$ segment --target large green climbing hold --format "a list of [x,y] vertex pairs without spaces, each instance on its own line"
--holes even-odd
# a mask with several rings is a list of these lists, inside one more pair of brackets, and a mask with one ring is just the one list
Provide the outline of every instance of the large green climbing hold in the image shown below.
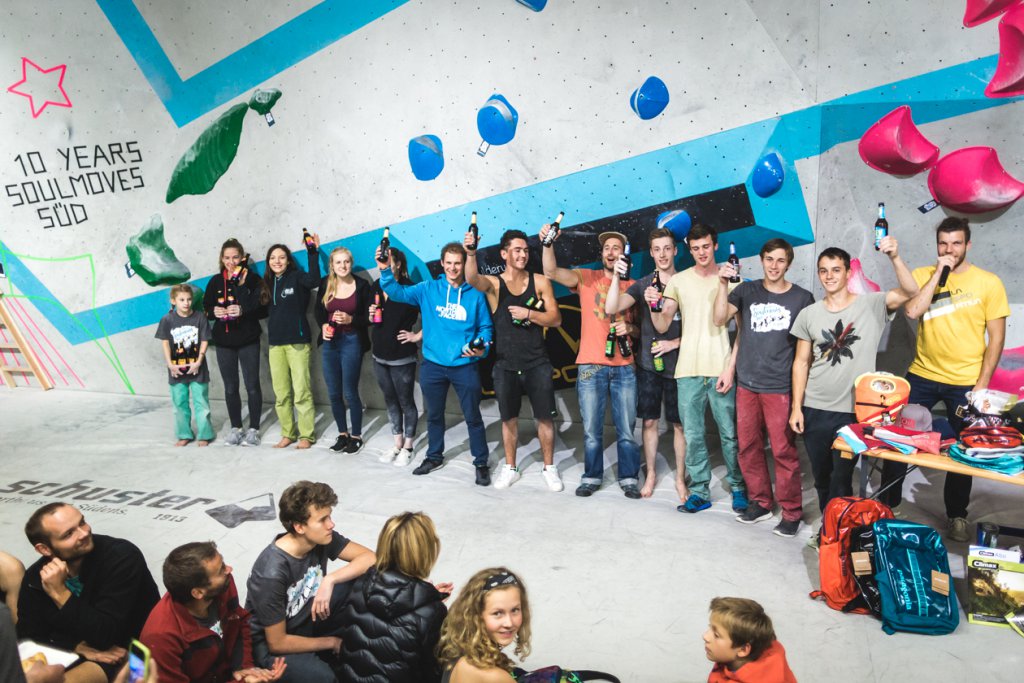
[[248,110],[248,104],[237,104],[223,114],[203,132],[181,158],[173,171],[166,195],[166,203],[171,203],[179,197],[188,194],[196,195],[208,193],[228,169],[237,154],[244,116]]
[[262,116],[268,114],[282,94],[280,90],[276,89],[271,89],[265,90],[257,89],[250,99],[248,106]]
[[153,286],[178,284],[187,281],[191,276],[189,269],[177,257],[165,240],[163,223],[159,214],[154,214],[138,233],[129,238],[126,249],[131,268],[149,285]]

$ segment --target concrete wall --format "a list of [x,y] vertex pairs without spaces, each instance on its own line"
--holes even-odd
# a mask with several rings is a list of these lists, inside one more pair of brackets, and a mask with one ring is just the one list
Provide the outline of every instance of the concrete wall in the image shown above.
[[[554,0],[539,14],[511,0],[433,2],[394,0],[216,3],[113,0],[7,3],[0,26],[0,73],[12,90],[0,94],[0,257],[7,277],[0,285],[59,388],[162,395],[167,390],[154,325],[166,308],[166,290],[127,276],[125,244],[155,215],[162,217],[167,242],[199,285],[214,273],[219,245],[227,236],[240,238],[258,262],[274,241],[298,242],[303,225],[317,229],[329,247],[345,243],[373,276],[371,252],[383,225],[419,262],[435,259],[439,246],[459,235],[471,209],[480,212],[484,244],[494,243],[506,226],[534,232],[563,206],[570,226],[749,181],[754,164],[764,153],[776,151],[786,163],[783,190],[766,200],[750,194],[756,225],[736,234],[744,257],[755,253],[764,229],[788,235],[800,246],[793,279],[811,287],[815,250],[838,244],[862,259],[867,275],[884,287],[895,283],[890,269],[870,244],[876,202],[886,201],[892,230],[912,267],[934,259],[932,228],[943,216],[943,208],[922,216],[915,208],[929,199],[925,173],[905,179],[870,170],[857,155],[856,142],[870,124],[899,104],[910,104],[922,131],[946,153],[967,145],[992,145],[1010,174],[1024,178],[1019,102],[984,97],[999,45],[996,21],[965,30],[961,4],[911,0],[900,3],[728,0],[712,3],[635,1],[618,3]],[[256,88],[280,89],[272,128],[253,110],[245,115],[236,158],[210,192],[164,201],[173,169],[188,148],[232,105],[246,102]],[[979,217],[971,260],[1003,277],[1013,306],[1007,347],[1024,344],[1024,327],[1014,319],[1024,305],[1016,244],[1023,205]],[[495,92],[505,95],[521,115],[515,140],[477,156],[476,110]],[[446,166],[437,180],[414,179],[406,156],[408,139],[428,132],[442,138]],[[652,74],[666,81],[672,98],[662,115],[644,122],[629,109],[629,94]],[[902,328],[882,366],[905,366],[909,331]],[[66,196],[32,202],[30,182]],[[380,404],[369,372],[363,374],[370,405]],[[761,272],[754,258],[745,260],[747,275]]]

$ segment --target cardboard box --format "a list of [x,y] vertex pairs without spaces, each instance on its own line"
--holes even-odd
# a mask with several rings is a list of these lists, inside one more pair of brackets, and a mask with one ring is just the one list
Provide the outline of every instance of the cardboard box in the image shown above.
[[[969,597],[968,622],[974,624],[979,624],[1011,628],[1004,616],[1008,613],[1024,613],[1024,563],[993,557],[992,549],[972,547],[967,560],[967,578]],[[988,551],[983,556],[976,551]]]

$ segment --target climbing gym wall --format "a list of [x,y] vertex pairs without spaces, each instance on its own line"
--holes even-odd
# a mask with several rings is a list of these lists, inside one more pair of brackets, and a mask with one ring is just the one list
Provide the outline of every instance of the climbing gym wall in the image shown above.
[[[683,234],[690,221],[707,221],[737,245],[748,278],[760,275],[755,253],[767,237],[782,236],[799,246],[792,279],[813,287],[813,252],[827,245],[843,246],[858,258],[866,281],[892,287],[892,270],[873,249],[871,231],[878,202],[886,202],[891,229],[912,267],[934,262],[933,227],[947,214],[969,215],[976,223],[971,260],[1003,277],[1013,306],[1007,348],[1024,344],[1020,270],[1017,266],[1024,170],[1018,95],[1024,91],[1024,4],[1004,1],[808,2],[761,0],[702,2],[573,0],[200,2],[151,0],[7,3],[0,24],[0,289],[58,388],[164,395],[166,380],[154,325],[168,308],[168,285],[186,281],[202,287],[217,268],[218,247],[228,237],[240,238],[261,272],[267,247],[279,241],[299,248],[304,226],[320,234],[325,248],[348,245],[366,276],[376,276],[371,253],[387,224],[394,244],[407,251],[417,279],[427,277],[443,243],[460,238],[476,210],[488,268],[498,267],[493,246],[506,227],[535,232],[564,210],[560,259],[585,267],[597,254],[593,233],[612,227],[628,233],[638,253],[659,219]],[[549,335],[563,387],[574,383],[572,333]],[[563,290],[561,301],[569,312],[579,305]],[[637,257],[637,272],[651,264]]]

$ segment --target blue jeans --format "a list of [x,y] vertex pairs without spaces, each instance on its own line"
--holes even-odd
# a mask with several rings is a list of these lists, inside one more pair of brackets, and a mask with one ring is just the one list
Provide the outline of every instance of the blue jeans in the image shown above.
[[[938,402],[943,402],[950,425],[958,436],[964,425],[961,418],[956,415],[956,409],[968,403],[966,395],[974,387],[946,384],[926,379],[909,372],[906,377],[910,385],[909,403],[920,405],[931,410]],[[970,476],[950,472],[945,475],[944,495],[947,518],[966,518],[973,480]],[[882,466],[882,486],[906,476],[907,464],[885,460]],[[899,505],[902,501],[902,482],[895,484],[880,496],[880,500],[890,506]]]
[[592,364],[579,365],[576,384],[585,440],[585,471],[580,483],[598,486],[602,483],[604,472],[604,454],[603,437],[606,402],[610,392],[612,416],[616,434],[618,462],[618,479],[620,486],[637,485],[640,460],[640,451],[633,435],[636,418],[636,378],[633,366],[608,366]]
[[444,456],[445,408],[449,386],[454,388],[460,404],[468,431],[470,448],[475,467],[488,466],[488,450],[483,420],[480,412],[481,384],[476,363],[452,367],[443,366],[424,359],[420,373],[420,384],[426,411],[428,427],[428,445],[426,459],[441,462]]
[[745,486],[738,462],[738,444],[736,427],[735,384],[726,394],[719,393],[716,389],[717,377],[698,376],[677,378],[677,399],[687,447],[685,461],[687,473],[691,479],[690,492],[706,500],[710,500],[709,486],[711,478],[711,471],[707,446],[705,417],[706,407],[710,404],[712,415],[718,427],[723,457],[727,470],[727,479],[732,491],[744,491]]
[[357,334],[336,332],[333,338],[324,342],[321,348],[323,372],[333,416],[340,433],[349,433],[345,412],[347,401],[351,422],[351,435],[361,436],[363,406],[358,391],[359,380],[362,363],[363,351]]

